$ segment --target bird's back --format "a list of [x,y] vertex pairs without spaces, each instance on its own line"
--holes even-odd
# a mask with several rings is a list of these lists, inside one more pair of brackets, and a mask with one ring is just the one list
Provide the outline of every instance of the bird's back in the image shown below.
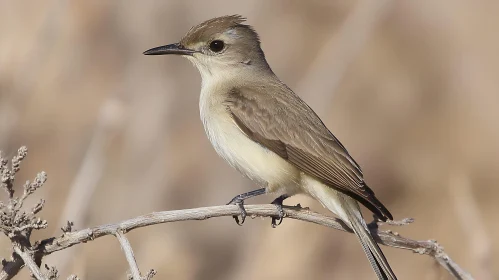
[[249,138],[272,151],[303,172],[315,177],[325,184],[356,199],[382,218],[391,218],[391,214],[374,195],[373,191],[365,184],[361,168],[350,155],[338,139],[330,132],[317,115],[304,101],[284,84],[276,79],[271,82],[259,83],[252,83],[232,88],[224,101],[234,120],[238,126]]

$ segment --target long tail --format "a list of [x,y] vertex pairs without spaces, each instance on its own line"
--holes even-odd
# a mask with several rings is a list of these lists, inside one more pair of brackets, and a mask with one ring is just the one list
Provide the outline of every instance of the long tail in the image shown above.
[[383,253],[371,235],[366,223],[362,216],[358,202],[354,199],[327,186],[310,177],[304,177],[305,186],[307,193],[322,203],[323,206],[340,217],[343,221],[349,225],[357,236],[370,263],[379,280],[396,280],[396,277]]
[[363,217],[357,206],[355,207],[350,206],[351,202],[349,201],[345,203],[344,211],[349,221],[354,232],[357,236],[370,263],[378,278],[379,279],[384,279],[395,280],[397,279],[388,262],[380,248],[377,243],[372,237]]

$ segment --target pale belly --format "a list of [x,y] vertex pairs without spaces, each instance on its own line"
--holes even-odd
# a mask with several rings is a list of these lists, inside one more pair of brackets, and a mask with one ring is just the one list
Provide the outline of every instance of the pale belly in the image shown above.
[[301,192],[300,183],[300,171],[281,157],[248,138],[237,126],[226,112],[219,112],[219,114],[209,114],[217,117],[208,117],[201,115],[207,136],[218,154],[223,158],[231,165],[247,177],[251,179],[261,186],[266,187],[268,192],[283,194],[293,195]]

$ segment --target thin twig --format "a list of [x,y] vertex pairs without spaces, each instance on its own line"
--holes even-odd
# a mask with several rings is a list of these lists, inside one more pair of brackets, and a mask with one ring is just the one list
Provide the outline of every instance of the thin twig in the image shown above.
[[19,245],[15,244],[14,243],[13,248],[14,250],[24,262],[28,267],[35,278],[39,280],[43,280],[47,279],[45,277],[38,266],[35,262],[32,256],[28,253],[22,250]]
[[[108,235],[115,235],[117,230],[121,229],[126,232],[139,228],[163,223],[194,220],[205,220],[211,218],[226,216],[230,217],[239,214],[239,207],[232,205],[206,207],[191,209],[156,212],[141,216],[114,224],[109,224],[67,233],[60,237],[46,239],[39,243],[35,253],[45,256],[57,251],[62,250],[77,244],[88,242],[100,237]],[[430,255],[456,279],[465,280],[473,280],[472,276],[470,275],[449,257],[438,243],[432,240],[426,241],[418,241],[405,238],[390,231],[380,231],[376,228],[373,228],[372,233],[376,240],[381,244],[392,247],[410,250],[416,253]],[[289,218],[309,222],[339,230],[348,232],[352,232],[341,220],[314,212],[304,208],[284,206],[285,216]],[[276,217],[280,214],[274,205],[246,205],[245,208],[249,216],[254,217]],[[6,271],[8,275],[15,275],[18,271]],[[11,279],[7,277],[0,277],[0,279]]]
[[127,260],[129,264],[132,277],[133,280],[141,280],[141,275],[131,246],[130,243],[121,230],[117,230],[115,234],[115,235],[119,241],[122,248],[125,254]]

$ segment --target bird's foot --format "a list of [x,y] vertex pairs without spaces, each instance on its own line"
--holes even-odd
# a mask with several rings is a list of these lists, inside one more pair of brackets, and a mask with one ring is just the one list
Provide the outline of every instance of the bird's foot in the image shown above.
[[271,217],[272,220],[271,223],[272,228],[275,228],[281,224],[285,216],[285,213],[283,209],[283,201],[290,196],[285,195],[281,195],[273,201],[270,203],[275,205],[278,211],[278,217]]
[[[237,215],[233,216],[237,224],[241,226],[244,223],[247,216],[247,213],[244,207],[244,201],[249,198],[264,194],[266,192],[265,188],[261,188],[256,190],[241,194],[234,197],[227,205],[236,205],[238,206],[240,211],[240,215]],[[240,222],[239,217],[241,217],[241,221]]]
[[[238,206],[240,211],[240,215],[234,215],[233,217],[237,224],[237,225],[242,226],[245,221],[246,217],[247,217],[247,213],[244,207],[244,199],[241,198],[241,195],[239,195],[235,197],[226,205],[236,205]],[[239,220],[239,216],[241,217],[241,221]]]
[[377,215],[373,214],[373,221],[367,224],[368,227],[371,231],[376,230],[377,230],[382,223],[382,221]]

